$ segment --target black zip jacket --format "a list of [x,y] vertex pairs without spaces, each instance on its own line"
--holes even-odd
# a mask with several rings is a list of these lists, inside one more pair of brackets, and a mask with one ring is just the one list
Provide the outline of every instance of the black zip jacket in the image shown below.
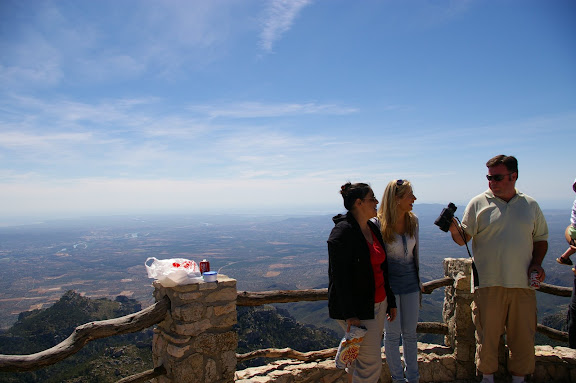
[[[359,225],[352,214],[339,215],[333,218],[335,226],[332,230],[328,240],[329,266],[329,276],[328,297],[329,317],[344,320],[351,318],[357,318],[361,320],[374,319],[375,282],[370,257],[370,251]],[[388,301],[387,312],[396,307],[395,297],[390,287],[388,276],[388,262],[387,257],[381,267],[384,277],[386,294]],[[380,231],[374,223],[368,221],[368,225],[384,249],[384,244]]]

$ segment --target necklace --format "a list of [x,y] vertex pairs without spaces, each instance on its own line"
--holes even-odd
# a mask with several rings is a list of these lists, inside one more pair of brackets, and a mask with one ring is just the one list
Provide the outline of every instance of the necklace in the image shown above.
[[402,236],[401,234],[404,250],[404,258],[406,259],[408,256],[408,249],[407,240],[405,234],[403,234]]

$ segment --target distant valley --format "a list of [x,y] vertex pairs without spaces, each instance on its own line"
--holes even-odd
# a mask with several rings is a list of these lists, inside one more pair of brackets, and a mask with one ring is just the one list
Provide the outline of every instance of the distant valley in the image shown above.
[[[200,216],[117,216],[54,221],[38,224],[0,228],[0,327],[6,328],[15,322],[19,313],[53,304],[68,290],[73,290],[87,297],[114,297],[122,295],[138,300],[145,307],[153,303],[151,282],[146,273],[144,263],[148,257],[164,258],[189,258],[199,263],[204,258],[209,260],[212,268],[238,280],[238,291],[320,288],[327,286],[327,259],[326,240],[333,226],[331,215],[291,216],[271,216],[225,215]],[[442,261],[445,257],[467,257],[466,249],[453,244],[447,233],[441,231],[432,223],[444,206],[417,204],[414,209],[421,221],[421,268],[424,281],[441,278],[443,274]],[[571,287],[572,275],[569,267],[559,265],[553,260],[565,250],[563,231],[569,220],[568,211],[551,210],[545,211],[550,231],[550,249],[544,264],[548,283]],[[326,302],[291,304],[283,306],[301,322],[335,328],[325,313]],[[425,296],[421,319],[441,321],[443,291],[439,290],[430,296]],[[543,317],[566,309],[569,299],[539,295],[539,316]],[[459,207],[456,215],[460,217],[464,207]]]

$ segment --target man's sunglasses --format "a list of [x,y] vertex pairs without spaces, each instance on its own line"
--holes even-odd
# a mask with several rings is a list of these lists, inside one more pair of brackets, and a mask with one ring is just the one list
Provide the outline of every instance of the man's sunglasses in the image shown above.
[[496,175],[486,175],[487,180],[490,181],[501,181],[506,177],[504,176],[509,176],[514,173],[514,172],[503,175],[500,174]]

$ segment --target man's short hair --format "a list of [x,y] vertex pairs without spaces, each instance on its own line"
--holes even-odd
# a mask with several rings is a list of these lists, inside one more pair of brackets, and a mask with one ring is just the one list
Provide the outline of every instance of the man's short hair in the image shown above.
[[513,156],[509,156],[503,155],[501,154],[494,157],[489,160],[486,164],[488,168],[502,164],[506,167],[509,172],[511,173],[515,172],[518,173],[518,163],[517,159]]

